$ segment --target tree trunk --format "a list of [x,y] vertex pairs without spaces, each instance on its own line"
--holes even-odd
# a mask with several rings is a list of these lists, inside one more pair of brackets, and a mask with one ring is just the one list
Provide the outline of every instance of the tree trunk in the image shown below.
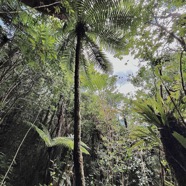
[[164,126],[161,130],[160,128],[161,139],[164,149],[165,154],[167,161],[174,172],[179,185],[180,186],[185,186],[186,184],[186,150],[178,141],[172,134],[175,131],[185,137],[186,135],[186,128],[179,123],[174,117],[168,117],[169,125]]
[[84,172],[83,167],[83,158],[82,153],[80,149],[81,137],[81,128],[80,109],[80,97],[79,86],[80,88],[79,77],[80,59],[81,44],[81,40],[82,36],[80,33],[77,33],[76,55],[75,62],[75,66],[74,85],[74,126],[74,152],[73,156],[74,160],[75,180],[75,185],[78,186],[85,186]]

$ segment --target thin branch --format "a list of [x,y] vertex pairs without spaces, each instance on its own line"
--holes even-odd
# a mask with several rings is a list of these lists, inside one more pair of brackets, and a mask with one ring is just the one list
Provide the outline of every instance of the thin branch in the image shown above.
[[184,92],[185,97],[186,95],[186,90],[184,82],[183,73],[182,68],[182,64],[183,52],[185,51],[182,51],[180,55],[180,76],[181,80],[182,88]]
[[154,17],[156,21],[156,23],[150,23],[158,27],[167,33],[175,39],[180,43],[184,51],[186,51],[186,44],[183,38],[182,37],[178,37],[177,34],[176,36],[174,32],[170,31],[164,26],[158,23],[157,19],[155,18],[157,17]]
[[[8,174],[9,173],[11,168],[14,163],[17,156],[21,147],[22,147],[22,145],[24,142],[29,133],[32,128],[32,125],[27,131],[20,144],[19,147],[18,147],[16,152],[9,166],[7,171],[4,176],[1,182],[1,185],[0,186],[4,186],[3,185]],[[34,125],[37,120],[40,113],[40,111],[39,111],[36,117],[34,122],[33,123]]]
[[[30,8],[37,9],[44,8],[52,6],[57,4],[61,4],[61,2],[59,1],[57,2],[55,2],[47,5],[43,5],[32,7]],[[0,14],[6,14],[4,13],[13,14],[22,12],[26,10],[29,10],[29,8],[25,8],[24,10],[19,10],[15,11],[5,12],[0,11]]]
[[162,84],[164,87],[167,93],[170,98],[170,99],[174,106],[178,114],[179,115],[182,122],[186,127],[186,124],[183,117],[178,108],[173,98],[172,97],[170,92],[167,87],[164,83],[160,75],[160,79],[162,83]]
[[36,9],[49,7],[57,4],[61,4],[61,1],[57,1],[59,2],[55,2],[47,5],[43,5],[32,7],[32,8]]
[[179,17],[182,15],[179,13],[169,13],[168,15],[164,16],[153,16],[156,18],[165,19],[170,17],[174,18]]

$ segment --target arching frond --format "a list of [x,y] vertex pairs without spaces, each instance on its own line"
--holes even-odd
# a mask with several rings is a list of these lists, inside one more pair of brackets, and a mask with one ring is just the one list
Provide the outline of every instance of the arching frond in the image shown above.
[[[56,137],[52,139],[51,138],[51,137],[47,129],[43,126],[43,130],[42,130],[33,124],[31,123],[26,122],[33,127],[40,137],[44,142],[47,147],[62,146],[66,147],[72,150],[74,149],[74,142],[73,137]],[[85,143],[81,142],[81,146],[80,148],[83,153],[88,154],[89,154],[88,150],[86,150],[90,148],[85,144]]]
[[163,108],[162,100],[160,99],[154,100],[156,99],[147,99],[149,100],[145,101],[146,102],[137,100],[139,101],[134,102],[135,106],[135,111],[144,117],[145,121],[146,121],[155,125],[160,128],[165,125],[169,125],[168,124],[166,116],[166,113],[164,109]]
[[91,61],[101,70],[105,72],[112,72],[112,65],[109,60],[108,60],[106,56],[99,48],[91,38],[86,35],[85,38],[86,36],[85,43],[86,41],[85,45],[86,45],[87,56],[89,59]]
[[96,38],[96,42],[103,48],[112,53],[114,53],[114,51],[119,50],[120,50],[120,49],[125,47],[125,42],[123,41],[124,39],[124,34],[119,31],[115,32],[117,31],[110,29],[106,27],[101,30],[102,31],[94,30],[96,31],[88,34],[91,38],[93,38],[91,37]]
[[80,13],[81,11],[81,17],[85,19],[84,20],[85,22],[89,22],[88,20],[92,19],[90,18],[95,18],[95,15],[99,15],[99,19],[100,18],[102,17],[103,19],[108,16],[111,10],[119,6],[119,5],[121,1],[119,0],[90,0],[86,0],[84,1],[80,1],[78,5],[79,11]]
[[63,34],[61,41],[62,44],[59,50],[59,54],[62,55],[64,54],[62,53],[68,49],[70,49],[70,50],[75,47],[75,41],[76,35],[74,31],[71,31],[71,32],[67,34]]
[[37,126],[33,125],[32,125],[36,131],[38,133],[40,137],[45,143],[47,147],[51,147],[52,146],[51,141],[51,137],[48,131],[48,130],[45,129],[47,128],[43,127],[43,130],[39,129]]
[[[52,139],[51,144],[53,146],[59,146],[61,145],[66,147],[72,150],[74,149],[74,142],[73,138],[69,137],[57,137]],[[80,148],[83,153],[88,154],[90,153],[86,150],[90,148],[85,144],[86,143],[81,142],[81,146]]]
[[91,25],[98,26],[100,29],[104,26],[119,28],[125,29],[126,27],[127,29],[131,22],[131,21],[133,18],[132,13],[133,15],[132,8],[132,2],[128,2],[128,1],[124,3],[123,4],[121,0],[116,0],[116,2],[112,1],[107,2],[109,1],[101,0],[103,1],[94,4],[94,6],[87,8],[86,12],[86,16],[84,16],[84,18],[85,22],[91,26]]
[[112,11],[111,15],[110,13],[108,20],[109,18],[109,25],[115,27],[117,29],[125,29],[129,28],[130,24],[131,25],[133,17],[133,15],[131,15],[130,8],[131,7],[125,7],[121,10],[116,10]]
[[60,49],[59,54],[58,54],[60,57],[61,62],[62,62],[66,63],[69,67],[69,69],[73,70],[73,66],[75,58],[75,43],[76,35],[74,31],[72,31],[72,32],[63,36],[61,41],[62,43],[62,45]]

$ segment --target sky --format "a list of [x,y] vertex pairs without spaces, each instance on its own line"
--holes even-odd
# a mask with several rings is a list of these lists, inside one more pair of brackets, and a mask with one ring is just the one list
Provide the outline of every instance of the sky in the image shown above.
[[110,60],[113,65],[114,73],[113,75],[117,75],[118,80],[117,83],[118,91],[124,94],[125,96],[128,93],[132,93],[132,94],[138,89],[134,87],[131,83],[127,81],[129,74],[131,74],[135,75],[137,72],[139,68],[138,65],[139,65],[139,61],[138,60],[133,58],[131,55],[123,56],[123,59],[121,60],[117,59],[119,58],[114,58],[112,54],[107,53],[107,56],[109,60]]

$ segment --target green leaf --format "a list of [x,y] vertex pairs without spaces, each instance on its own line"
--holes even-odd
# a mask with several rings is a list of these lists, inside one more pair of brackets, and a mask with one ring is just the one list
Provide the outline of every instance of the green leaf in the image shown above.
[[186,147],[186,138],[180,134],[174,131],[173,134],[173,135],[180,143],[185,149]]
[[170,182],[165,180],[165,186],[175,186]]

